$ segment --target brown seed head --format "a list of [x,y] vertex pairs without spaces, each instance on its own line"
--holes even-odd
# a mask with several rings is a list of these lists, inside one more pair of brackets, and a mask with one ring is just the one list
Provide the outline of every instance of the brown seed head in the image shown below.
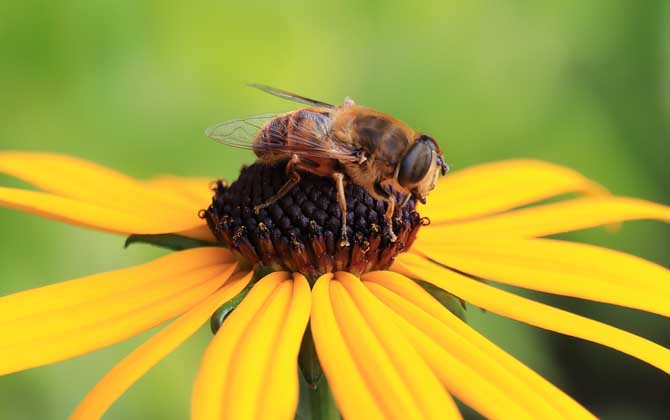
[[415,203],[412,199],[404,208],[396,210],[393,229],[398,239],[395,243],[390,241],[384,218],[386,204],[371,197],[363,188],[351,184],[346,186],[348,236],[351,246],[343,247],[339,245],[341,215],[333,179],[302,173],[299,185],[279,201],[256,214],[253,207],[272,198],[286,181],[284,165],[270,166],[261,162],[242,168],[239,178],[229,186],[220,181],[214,186],[212,203],[203,215],[215,236],[256,268],[267,267],[273,269],[300,272],[311,278],[327,272],[343,270],[357,274],[388,268],[398,253],[408,250],[415,238],[422,221],[415,209]]

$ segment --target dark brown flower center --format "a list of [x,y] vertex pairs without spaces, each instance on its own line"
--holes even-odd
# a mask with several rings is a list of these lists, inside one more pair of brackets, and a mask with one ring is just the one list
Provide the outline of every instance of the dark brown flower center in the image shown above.
[[341,211],[337,201],[335,185],[332,179],[301,173],[301,182],[292,191],[276,203],[255,213],[254,207],[272,198],[286,181],[284,165],[270,166],[259,162],[249,166],[243,168],[238,179],[229,186],[220,181],[216,184],[211,206],[202,213],[215,236],[247,261],[258,268],[265,267],[300,272],[312,278],[327,272],[344,270],[357,274],[389,267],[398,253],[408,250],[415,238],[419,228],[424,222],[415,209],[415,203],[412,199],[404,208],[397,208],[394,218],[393,229],[397,237],[395,243],[390,240],[384,217],[386,206],[384,202],[373,199],[363,188],[351,184],[346,186],[348,236],[351,246],[340,246]]

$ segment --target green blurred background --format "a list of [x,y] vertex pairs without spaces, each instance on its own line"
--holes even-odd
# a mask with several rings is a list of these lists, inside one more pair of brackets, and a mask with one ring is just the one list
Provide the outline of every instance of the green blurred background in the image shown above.
[[[0,148],[60,152],[83,157],[140,177],[169,174],[234,178],[241,164],[252,160],[251,153],[228,149],[205,138],[202,130],[212,123],[244,115],[293,109],[291,104],[244,87],[249,82],[265,83],[336,103],[348,94],[362,104],[390,113],[437,137],[455,170],[480,162],[517,157],[541,158],[573,167],[620,193],[668,203],[670,197],[670,4],[666,1],[565,1],[551,5],[532,1],[472,2],[304,2],[126,1],[54,2],[29,0],[0,2]],[[605,418],[666,418],[670,402],[670,379],[653,368],[605,348],[545,332],[469,308],[471,323]],[[0,294],[139,263],[162,253],[144,245],[122,250],[123,238],[75,228],[0,208]],[[132,348],[147,338],[146,334],[110,348],[66,362],[0,378],[0,419],[60,419],[66,417],[93,384]],[[209,333],[205,327],[195,337],[150,372],[110,409],[107,419],[186,419],[191,386]],[[663,264],[670,262],[670,230],[657,222],[635,222],[614,235],[598,229],[569,237],[618,248]],[[670,322],[660,317],[569,299],[541,296],[543,300],[637,332],[665,345],[670,344]],[[22,185],[4,176],[0,185]]]

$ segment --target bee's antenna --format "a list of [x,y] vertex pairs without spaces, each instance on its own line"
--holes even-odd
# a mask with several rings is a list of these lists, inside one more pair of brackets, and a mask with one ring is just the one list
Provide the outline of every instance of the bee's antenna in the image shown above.
[[441,173],[443,176],[447,174],[451,169],[451,166],[447,163],[444,161],[442,157],[438,157],[438,164],[440,165],[441,169]]
[[443,175],[446,175],[451,170],[451,166],[447,163],[445,162],[442,167]]

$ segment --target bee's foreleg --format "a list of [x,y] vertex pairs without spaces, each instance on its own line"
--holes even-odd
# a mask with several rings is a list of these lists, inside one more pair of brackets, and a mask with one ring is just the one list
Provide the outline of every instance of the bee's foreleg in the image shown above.
[[400,204],[399,202],[400,207],[403,208],[406,206],[412,197],[412,195],[411,193],[407,193],[403,198],[401,202]]
[[375,191],[377,198],[386,202],[387,204],[387,208],[385,214],[385,220],[388,228],[389,238],[391,242],[395,242],[398,239],[393,230],[393,216],[395,212],[396,200],[395,196],[387,192],[379,182],[375,186]]
[[258,214],[263,209],[275,203],[281,199],[293,189],[297,186],[301,178],[297,170],[296,166],[299,160],[295,154],[287,164],[286,171],[288,178],[286,182],[279,190],[276,194],[266,201],[254,207],[254,211]]
[[389,237],[391,242],[395,242],[397,239],[393,229],[393,216],[395,211],[396,201],[395,196],[389,193],[387,200],[387,209],[385,214],[385,218],[389,231]]
[[346,247],[350,245],[348,240],[347,229],[347,209],[346,198],[344,188],[344,174],[336,172],[331,175],[335,181],[336,186],[337,190],[337,198],[338,202],[341,212],[341,234],[340,247]]

